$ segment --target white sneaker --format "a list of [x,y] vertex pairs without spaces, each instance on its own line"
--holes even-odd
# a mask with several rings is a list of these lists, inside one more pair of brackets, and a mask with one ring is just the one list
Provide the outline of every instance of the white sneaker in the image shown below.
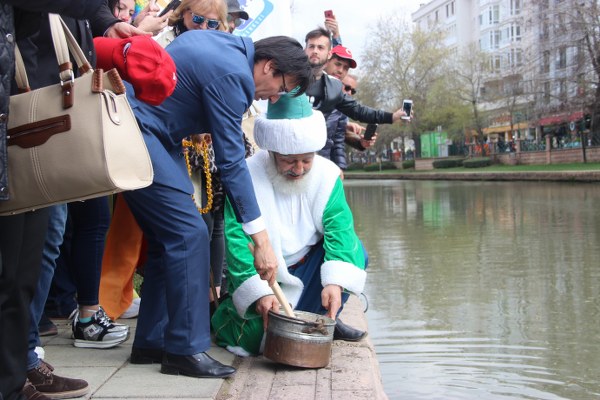
[[138,298],[134,298],[131,304],[128,308],[119,318],[128,319],[136,318],[139,314],[139,309],[141,300],[138,296]]

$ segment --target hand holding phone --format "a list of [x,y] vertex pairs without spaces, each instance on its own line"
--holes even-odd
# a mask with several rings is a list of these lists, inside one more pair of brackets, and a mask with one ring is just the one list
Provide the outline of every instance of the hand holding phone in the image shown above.
[[406,116],[402,116],[401,118],[405,120],[409,120],[411,119],[412,105],[412,100],[406,99],[403,102],[403,109],[406,114]]
[[325,10],[324,13],[324,15],[326,19],[329,18],[333,19],[334,18],[333,11],[331,10]]
[[373,124],[368,124],[364,134],[363,136],[364,140],[371,140],[372,138],[375,134],[378,127],[378,124],[371,123]]
[[162,17],[163,16],[170,11],[175,9],[181,4],[181,0],[172,0],[158,15],[158,17]]

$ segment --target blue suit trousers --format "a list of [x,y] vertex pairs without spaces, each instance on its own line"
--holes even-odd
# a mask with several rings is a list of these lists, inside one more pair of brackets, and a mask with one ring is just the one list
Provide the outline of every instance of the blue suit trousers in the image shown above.
[[208,294],[210,261],[209,256],[209,238],[207,228],[190,194],[154,182],[150,187],[123,193],[124,197],[143,232],[148,243],[148,256],[144,271],[144,279],[141,293],[142,301],[133,345],[140,348],[160,348],[172,354],[191,355],[208,350],[210,346],[210,328]]

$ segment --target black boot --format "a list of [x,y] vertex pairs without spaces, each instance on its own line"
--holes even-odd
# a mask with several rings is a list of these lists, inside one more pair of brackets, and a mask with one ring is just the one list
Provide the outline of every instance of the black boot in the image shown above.
[[349,326],[345,324],[338,318],[334,329],[334,337],[333,335],[334,340],[341,340],[355,342],[362,340],[367,334],[367,332],[356,329]]

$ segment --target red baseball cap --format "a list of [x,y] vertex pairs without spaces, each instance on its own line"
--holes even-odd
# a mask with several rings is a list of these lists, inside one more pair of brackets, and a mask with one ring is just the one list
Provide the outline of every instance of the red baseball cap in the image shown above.
[[336,45],[332,50],[332,55],[335,55],[340,58],[348,60],[350,64],[350,68],[354,68],[358,67],[356,61],[351,57],[353,57],[351,51],[347,48],[341,45]]
[[116,68],[123,79],[132,84],[137,98],[152,105],[159,105],[169,96],[173,93],[177,81],[175,64],[167,52],[153,39],[149,36],[135,36],[124,39],[118,39],[99,37],[93,38],[97,57],[97,67],[106,70]]

